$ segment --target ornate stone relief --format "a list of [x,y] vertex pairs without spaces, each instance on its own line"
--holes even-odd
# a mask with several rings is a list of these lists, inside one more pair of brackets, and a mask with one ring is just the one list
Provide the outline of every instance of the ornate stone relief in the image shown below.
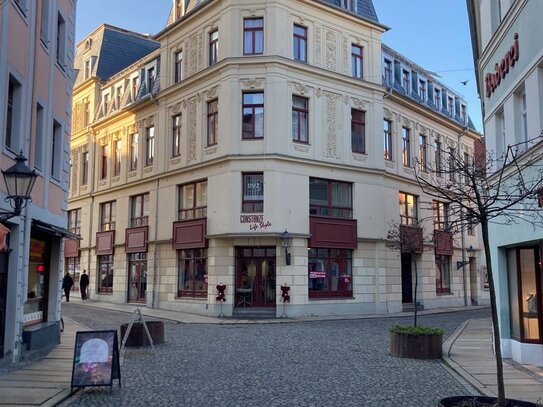
[[321,29],[320,27],[316,27],[315,32],[315,47],[316,57],[315,65],[317,66],[321,66],[322,52],[322,45],[321,41],[322,41],[321,35],[322,37]]
[[205,155],[208,156],[215,154],[217,151],[217,146],[215,146],[205,149]]
[[216,86],[212,88],[205,91],[204,93],[207,100],[210,100],[216,97],[218,89],[218,86]]
[[367,161],[367,155],[357,154],[353,154],[352,158],[353,158],[354,161],[357,161],[362,163],[366,163]]
[[337,103],[342,99],[340,95],[325,92],[325,121],[324,125],[326,138],[324,147],[323,156],[327,158],[333,158],[337,159],[341,158],[340,152],[338,146],[340,134],[340,125],[338,117],[338,111],[340,108]]
[[391,120],[393,119],[393,115],[391,111],[385,108],[383,109],[384,111],[384,116],[387,120]]
[[176,114],[180,112],[181,110],[181,103],[179,102],[171,106],[171,112],[174,114]]
[[248,79],[241,79],[242,86],[247,89],[263,88],[262,87],[262,83],[263,85],[264,80],[260,78],[252,78]]
[[309,151],[309,146],[302,145],[298,144],[294,144],[294,150],[298,152],[304,153],[308,153]]
[[186,109],[186,101],[184,99],[181,101],[181,105],[182,109]]
[[347,105],[349,104],[349,96],[345,95],[343,99],[344,100],[344,104]]
[[193,75],[197,72],[198,62],[198,34],[194,35],[190,38],[190,49],[188,61],[189,65],[188,68],[189,74]]
[[349,54],[348,43],[348,39],[349,38],[345,37],[343,39],[343,69],[345,74],[348,74],[348,58]]
[[145,126],[148,127],[153,126],[154,124],[154,115],[150,116],[145,119]]
[[292,87],[293,86],[295,93],[303,95],[307,94],[309,92],[310,88],[301,84],[295,82],[291,82]]
[[330,70],[337,71],[337,51],[336,53],[337,46],[337,42],[336,33],[332,31],[326,31],[326,68]]
[[188,100],[188,104],[189,108],[188,115],[189,119],[188,138],[188,161],[189,163],[196,160],[196,129],[197,111],[196,98],[194,97]]
[[322,89],[320,88],[318,88],[316,92],[316,95],[319,99],[322,95]]
[[368,102],[358,99],[353,97],[352,99],[351,97],[352,103],[352,105],[358,109],[365,110],[369,109],[368,108]]

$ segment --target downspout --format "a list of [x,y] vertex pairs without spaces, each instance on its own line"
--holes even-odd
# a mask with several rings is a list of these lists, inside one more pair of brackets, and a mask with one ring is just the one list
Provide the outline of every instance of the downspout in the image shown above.
[[[90,186],[91,188],[90,198],[91,198],[89,214],[88,240],[87,270],[88,275],[92,274],[90,270],[91,263],[92,229],[93,222],[94,194],[95,171],[90,171],[90,168],[87,169],[91,172]],[[90,125],[88,128],[88,133],[92,135],[92,158],[94,162],[95,160],[96,147],[94,130]],[[98,273],[96,273],[97,278],[98,280]],[[97,168],[94,165],[93,168]]]
[[151,308],[155,308],[157,305],[156,297],[157,295],[157,275],[158,271],[157,252],[157,246],[158,224],[158,209],[159,187],[159,183],[160,179],[157,177],[156,182],[155,218],[154,231],[154,238],[153,261],[153,292]]

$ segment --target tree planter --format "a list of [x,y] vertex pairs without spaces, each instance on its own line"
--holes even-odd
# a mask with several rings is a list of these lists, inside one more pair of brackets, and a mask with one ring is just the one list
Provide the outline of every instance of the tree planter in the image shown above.
[[421,335],[390,332],[390,353],[395,356],[420,359],[436,359],[442,357],[442,334],[436,335]]
[[[441,407],[492,407],[497,405],[497,397],[469,396],[456,396],[454,397],[445,398],[440,400],[438,406]],[[506,407],[537,407],[536,403],[511,399],[506,399]]]

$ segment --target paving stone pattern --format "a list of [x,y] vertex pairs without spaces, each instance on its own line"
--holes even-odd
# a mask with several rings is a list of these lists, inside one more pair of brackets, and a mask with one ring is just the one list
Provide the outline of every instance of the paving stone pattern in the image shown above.
[[[436,406],[438,398],[469,393],[440,361],[403,359],[388,354],[388,328],[395,323],[410,324],[413,318],[380,318],[352,320],[304,322],[277,324],[241,324],[237,325],[165,323],[165,344],[157,346],[158,357],[154,356],[150,348],[128,348],[122,369],[122,389],[116,384],[111,394],[107,388],[89,388],[69,401],[72,406],[169,406],[173,405],[194,406],[364,406],[368,407],[409,406]],[[120,324],[130,321],[132,315],[109,310],[92,309],[76,304],[68,304],[62,308],[65,315],[93,329],[118,329]],[[488,317],[488,310],[420,316],[418,324],[443,327],[448,335],[465,319]]]

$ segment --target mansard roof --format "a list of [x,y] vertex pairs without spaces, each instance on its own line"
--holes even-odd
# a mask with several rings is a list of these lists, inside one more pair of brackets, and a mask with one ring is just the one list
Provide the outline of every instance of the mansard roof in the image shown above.
[[78,70],[76,81],[76,85],[84,81],[84,62],[90,58],[94,58],[91,75],[101,80],[106,80],[143,57],[160,47],[160,43],[153,40],[148,36],[105,24],[100,27],[78,44],[75,59],[75,69]]
[[[372,0],[356,0],[356,9],[354,13],[366,19],[379,23],[379,22]],[[321,0],[327,3],[334,5],[338,7],[343,8],[342,4],[342,0]]]

